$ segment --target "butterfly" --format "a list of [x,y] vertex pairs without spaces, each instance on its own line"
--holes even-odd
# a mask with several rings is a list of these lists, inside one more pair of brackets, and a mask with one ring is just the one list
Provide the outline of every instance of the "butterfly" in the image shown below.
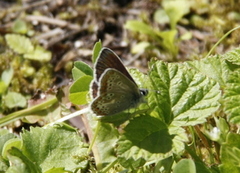
[[142,98],[148,94],[148,90],[144,89],[139,89],[136,83],[132,77],[126,69],[123,64],[119,57],[111,50],[107,48],[102,48],[99,54],[94,67],[94,79],[91,84],[93,102],[90,105],[91,109],[96,115],[101,116],[110,116],[121,112],[128,109],[135,107],[144,100]]

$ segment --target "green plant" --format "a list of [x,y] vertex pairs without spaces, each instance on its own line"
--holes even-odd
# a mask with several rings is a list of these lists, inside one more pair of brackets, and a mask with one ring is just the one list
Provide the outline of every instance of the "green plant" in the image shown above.
[[176,61],[176,58],[178,54],[178,47],[177,42],[178,42],[184,39],[188,39],[192,36],[188,33],[184,35],[179,38],[177,38],[178,30],[177,32],[176,24],[181,20],[184,15],[188,14],[190,10],[190,6],[189,3],[185,3],[184,1],[170,1],[166,0],[161,3],[163,4],[162,5],[163,9],[158,9],[154,14],[154,21],[158,24],[164,24],[169,23],[170,25],[170,30],[166,31],[162,31],[160,30],[156,27],[151,26],[147,23],[143,21],[135,20],[130,20],[126,22],[125,27],[125,28],[139,33],[147,36],[147,38],[141,39],[139,40],[141,40],[138,44],[133,47],[132,52],[134,53],[138,53],[148,48],[149,49],[155,50],[160,52],[165,51],[166,54],[170,54],[167,56],[169,61]]
[[15,108],[23,108],[27,106],[27,101],[26,97],[28,97],[30,93],[32,93],[34,89],[47,89],[49,86],[51,74],[51,66],[47,65],[51,58],[51,53],[42,47],[38,45],[34,46],[29,38],[21,35],[15,34],[5,34],[6,46],[6,51],[0,55],[0,60],[2,65],[0,71],[1,71],[0,86],[1,108],[1,112],[8,113]]
[[[26,172],[72,172],[90,170],[94,172],[181,172],[187,173],[202,172],[239,172],[239,162],[238,153],[240,149],[239,143],[240,137],[237,127],[240,121],[239,114],[240,107],[238,102],[240,97],[239,86],[240,49],[236,49],[221,55],[209,56],[203,59],[179,63],[169,63],[153,60],[149,64],[150,70],[147,76],[136,70],[129,71],[138,83],[144,83],[150,92],[146,99],[146,103],[142,104],[137,110],[128,110],[119,117],[108,117],[103,119],[91,114],[86,107],[89,138],[93,138],[91,134],[96,133],[92,150],[96,167],[92,165],[91,160],[88,156],[88,147],[72,128],[61,124],[42,128],[32,128],[29,132],[24,130],[19,138],[5,130],[1,131],[0,145],[2,171],[8,171],[16,169]],[[83,63],[76,62],[73,71],[75,82],[70,90],[70,99],[77,105],[81,99],[81,105],[90,102],[88,98],[88,88],[81,85],[88,86],[92,78],[92,71],[90,67]],[[97,43],[93,52],[95,60],[101,47],[101,43]],[[131,112],[135,115],[131,119],[121,119]],[[54,159],[60,157],[60,152],[64,152],[60,161]],[[16,164],[9,165],[10,161]],[[37,157],[33,157],[35,153]]]
[[29,131],[24,131],[19,138],[5,130],[4,129],[0,130],[1,138],[1,172],[35,173],[48,172],[48,173],[52,172],[70,172],[74,170],[82,170],[86,168],[88,162],[86,154],[87,147],[79,136],[74,129],[68,126],[61,125],[63,126],[59,126],[44,128],[33,128]]

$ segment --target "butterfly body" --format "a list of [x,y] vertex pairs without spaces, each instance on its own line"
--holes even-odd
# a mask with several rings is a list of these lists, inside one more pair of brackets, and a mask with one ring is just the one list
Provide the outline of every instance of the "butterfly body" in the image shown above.
[[91,85],[92,89],[93,102],[91,104],[91,110],[96,114],[102,116],[107,116],[116,114],[121,112],[127,109],[135,107],[143,100],[143,96],[147,95],[147,90],[139,89],[137,85],[131,76],[123,65],[121,61],[116,54],[109,49],[103,48],[100,53],[95,65],[95,78]]

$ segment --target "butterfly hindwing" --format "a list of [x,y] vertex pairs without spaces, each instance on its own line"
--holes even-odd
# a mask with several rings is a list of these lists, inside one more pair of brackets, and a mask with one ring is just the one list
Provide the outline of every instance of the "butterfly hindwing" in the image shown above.
[[133,82],[123,74],[117,70],[115,69],[110,69],[112,68],[105,70],[100,79],[99,83],[98,97],[92,102],[91,107],[92,111],[98,113],[98,115],[112,115],[123,111],[129,108],[136,106],[139,102],[140,101],[142,96],[135,82]]

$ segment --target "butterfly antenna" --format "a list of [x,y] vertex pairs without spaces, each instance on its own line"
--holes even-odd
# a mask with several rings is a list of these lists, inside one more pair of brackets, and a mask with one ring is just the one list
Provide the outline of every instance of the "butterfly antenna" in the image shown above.
[[148,92],[154,92],[158,94],[162,93],[161,92],[160,90],[148,90]]

